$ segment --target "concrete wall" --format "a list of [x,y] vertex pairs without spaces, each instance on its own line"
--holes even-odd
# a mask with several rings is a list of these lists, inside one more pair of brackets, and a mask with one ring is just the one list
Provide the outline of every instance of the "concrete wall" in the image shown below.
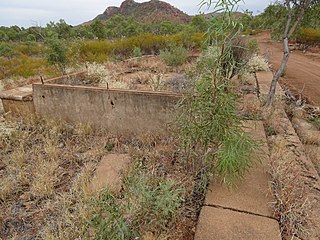
[[70,86],[51,84],[33,84],[33,99],[36,112],[39,115],[63,119],[69,122],[80,122],[90,124],[97,128],[107,128],[110,132],[118,134],[136,134],[149,132],[158,133],[164,132],[171,117],[172,111],[179,100],[181,96],[177,94],[149,92],[142,92],[126,90],[110,90],[102,88],[74,86]]
[[4,110],[5,113],[9,113],[13,116],[27,116],[31,114],[34,114],[35,110],[34,108],[33,101],[31,100],[18,100],[6,99],[2,99],[2,102]]

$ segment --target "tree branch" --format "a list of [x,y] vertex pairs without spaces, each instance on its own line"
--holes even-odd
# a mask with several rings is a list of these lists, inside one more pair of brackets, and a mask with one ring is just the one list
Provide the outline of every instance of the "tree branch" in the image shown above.
[[291,28],[289,32],[288,37],[290,38],[291,36],[294,32],[296,28],[300,22],[305,12],[305,8],[302,8],[298,17]]
[[287,12],[288,17],[286,25],[284,32],[283,38],[288,38],[288,34],[290,26],[292,19],[291,8],[290,4],[290,0],[286,0],[286,4]]

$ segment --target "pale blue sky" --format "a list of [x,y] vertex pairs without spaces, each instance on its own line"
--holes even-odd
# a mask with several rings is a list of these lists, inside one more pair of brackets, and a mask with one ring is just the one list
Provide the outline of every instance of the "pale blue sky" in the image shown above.
[[[57,21],[60,19],[64,19],[68,24],[77,25],[92,19],[96,16],[101,13],[109,6],[119,6],[122,1],[120,0],[56,0],[52,1],[44,0],[0,0],[0,26],[7,26],[16,25],[26,27],[37,25],[45,26],[50,21]],[[191,15],[197,14],[199,9],[198,5],[200,1],[194,0],[167,0],[168,3]],[[245,0],[245,4],[241,4],[240,9],[248,9],[252,11],[256,14],[257,12],[261,11],[270,4],[271,0]],[[136,2],[145,2],[142,0],[136,0]],[[202,13],[205,9],[201,9]]]

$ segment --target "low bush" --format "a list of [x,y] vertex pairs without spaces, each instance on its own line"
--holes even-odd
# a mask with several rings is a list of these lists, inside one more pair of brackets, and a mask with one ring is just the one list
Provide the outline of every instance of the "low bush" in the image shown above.
[[138,47],[134,47],[133,52],[133,56],[136,57],[141,57],[142,55],[141,49]]
[[269,70],[269,65],[267,61],[264,57],[260,56],[261,55],[254,54],[249,60],[247,64],[247,70],[250,72],[267,71]]
[[172,45],[167,48],[163,50],[160,51],[160,58],[169,66],[177,66],[181,65],[187,61],[188,55],[188,51],[181,45]]
[[17,53],[17,52],[10,44],[4,43],[0,43],[0,57],[10,58],[14,57]]
[[31,57],[23,55],[18,56],[20,57],[11,58],[13,59],[0,58],[0,79],[10,78],[15,77],[20,77],[27,78],[31,76],[37,76],[42,75],[51,76],[55,76],[56,72],[54,68],[48,65],[47,61],[43,58],[35,57]]
[[96,232],[96,239],[133,239],[142,237],[149,232],[158,234],[167,230],[175,216],[177,215],[177,211],[182,203],[182,199],[183,189],[177,187],[175,182],[168,179],[155,179],[153,175],[140,172],[136,172],[137,168],[125,179],[123,195],[121,197],[112,194],[107,190],[102,193],[100,197],[92,203],[95,207],[95,211],[92,215],[91,224],[92,231]]
[[315,45],[320,43],[320,29],[308,28],[304,28],[297,32],[296,41],[307,45]]
[[254,54],[255,54],[259,51],[259,47],[258,42],[256,39],[254,39],[250,40],[247,44],[247,46],[249,53]]
[[144,34],[127,38],[120,39],[114,40],[109,40],[99,41],[95,40],[82,42],[81,46],[79,47],[80,51],[80,56],[83,61],[96,62],[104,62],[111,58],[122,59],[126,57],[132,56],[134,49],[140,49],[142,55],[155,54],[159,54],[161,50],[174,44],[177,45],[183,45],[185,48],[191,45],[195,47],[201,47],[204,38],[202,33],[195,33],[190,36],[189,42],[183,41],[183,34],[178,34],[166,36],[148,34]]
[[55,66],[60,70],[62,74],[65,74],[66,72],[66,67],[68,62],[67,53],[67,49],[66,44],[64,41],[57,39],[51,39],[46,42],[47,47],[46,56],[46,57],[49,64]]

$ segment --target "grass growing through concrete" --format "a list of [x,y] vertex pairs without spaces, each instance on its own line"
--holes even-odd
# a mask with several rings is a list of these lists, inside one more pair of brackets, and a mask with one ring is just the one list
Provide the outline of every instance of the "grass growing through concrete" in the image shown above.
[[300,179],[302,175],[301,171],[296,167],[284,142],[276,140],[272,147],[273,155],[271,163],[271,181],[274,200],[273,205],[275,216],[279,221],[282,235],[292,237],[296,236],[301,237],[307,237],[309,233],[308,224],[308,214],[311,208],[311,204],[307,197],[307,188]]
[[274,214],[279,223],[282,236],[285,239],[292,239],[296,238],[303,239],[311,239],[312,227],[310,223],[310,218],[312,211],[313,203],[310,197],[310,191],[312,184],[309,183],[309,179],[305,177],[308,173],[303,167],[307,163],[302,163],[303,160],[299,159],[301,155],[296,140],[289,139],[292,137],[288,128],[289,120],[283,120],[287,117],[283,109],[281,100],[277,100],[273,109],[264,109],[265,128],[267,129],[269,147],[271,155],[270,169],[271,181],[271,188],[274,200],[272,203]]

